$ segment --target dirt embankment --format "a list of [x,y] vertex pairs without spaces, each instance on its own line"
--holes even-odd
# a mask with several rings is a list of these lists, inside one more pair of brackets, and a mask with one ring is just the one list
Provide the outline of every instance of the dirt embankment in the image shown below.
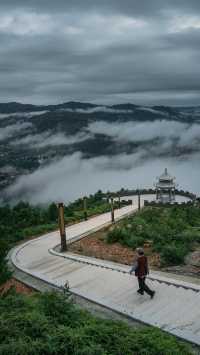
[[[131,265],[136,257],[136,252],[130,248],[123,246],[119,243],[108,244],[106,241],[106,236],[108,231],[108,227],[97,232],[74,243],[70,247],[70,251],[79,254],[115,262],[127,265]],[[147,242],[144,246],[145,253],[148,257],[149,264],[150,268],[187,276],[192,276],[196,278],[200,278],[200,249],[193,252],[187,255],[184,265],[180,265],[164,267],[161,268],[160,257],[158,253],[153,252],[151,247]]]
[[[122,264],[131,265],[136,257],[136,252],[130,248],[125,247],[118,243],[108,244],[106,241],[106,237],[108,229],[106,228],[99,231],[72,244],[70,247],[70,251],[79,254],[98,258],[111,261],[117,262]],[[150,267],[160,267],[160,258],[158,254],[152,252],[151,248],[148,244],[144,246],[145,253],[148,257]]]
[[15,289],[17,293],[25,294],[27,295],[31,294],[36,291],[31,288],[20,282],[13,278],[12,278],[7,281],[7,282],[0,286],[0,295],[2,295],[9,291],[12,287],[13,288]]

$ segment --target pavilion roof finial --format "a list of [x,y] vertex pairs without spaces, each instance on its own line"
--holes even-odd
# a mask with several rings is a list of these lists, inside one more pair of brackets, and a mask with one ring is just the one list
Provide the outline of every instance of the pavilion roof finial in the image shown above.
[[170,187],[168,186],[175,187],[175,177],[173,177],[168,173],[168,169],[166,168],[165,167],[163,174],[158,178],[158,182],[156,184],[157,187],[162,186],[164,189],[164,185]]

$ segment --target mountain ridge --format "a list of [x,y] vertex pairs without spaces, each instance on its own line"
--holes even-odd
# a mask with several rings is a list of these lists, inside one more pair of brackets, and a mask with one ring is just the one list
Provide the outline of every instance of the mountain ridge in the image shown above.
[[[26,112],[30,112],[47,110],[52,111],[52,110],[68,108],[73,110],[80,109],[87,109],[96,108],[98,107],[103,109],[104,108],[120,110],[134,110],[140,107],[148,108],[157,110],[161,109],[163,110],[176,109],[176,107],[157,105],[152,106],[150,105],[138,105],[128,102],[119,104],[107,105],[99,104],[95,104],[87,102],[75,101],[67,101],[62,103],[56,104],[41,105],[25,103],[24,103],[12,101],[10,102],[0,102],[0,113],[7,113]],[[190,108],[194,108],[192,105]]]

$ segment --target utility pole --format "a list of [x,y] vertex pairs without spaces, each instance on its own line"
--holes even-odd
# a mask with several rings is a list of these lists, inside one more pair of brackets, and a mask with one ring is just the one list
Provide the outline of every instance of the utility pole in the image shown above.
[[141,208],[141,198],[140,191],[138,188],[138,210],[142,209]]
[[83,200],[84,213],[84,217],[85,221],[88,219],[87,210],[87,197],[84,197]]
[[114,211],[114,204],[113,197],[111,197],[111,220],[113,224],[115,222]]
[[67,251],[66,233],[65,228],[64,211],[64,205],[63,203],[59,203],[58,205],[59,219],[58,217],[59,223],[60,234],[61,240],[61,252],[63,252]]

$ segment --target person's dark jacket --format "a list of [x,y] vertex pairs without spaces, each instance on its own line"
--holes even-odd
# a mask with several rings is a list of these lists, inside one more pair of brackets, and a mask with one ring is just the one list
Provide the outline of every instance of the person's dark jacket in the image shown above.
[[149,273],[147,257],[143,255],[139,256],[138,257],[136,263],[135,263],[130,272],[131,274],[133,270],[134,272],[135,270],[135,276],[140,277],[144,277]]

